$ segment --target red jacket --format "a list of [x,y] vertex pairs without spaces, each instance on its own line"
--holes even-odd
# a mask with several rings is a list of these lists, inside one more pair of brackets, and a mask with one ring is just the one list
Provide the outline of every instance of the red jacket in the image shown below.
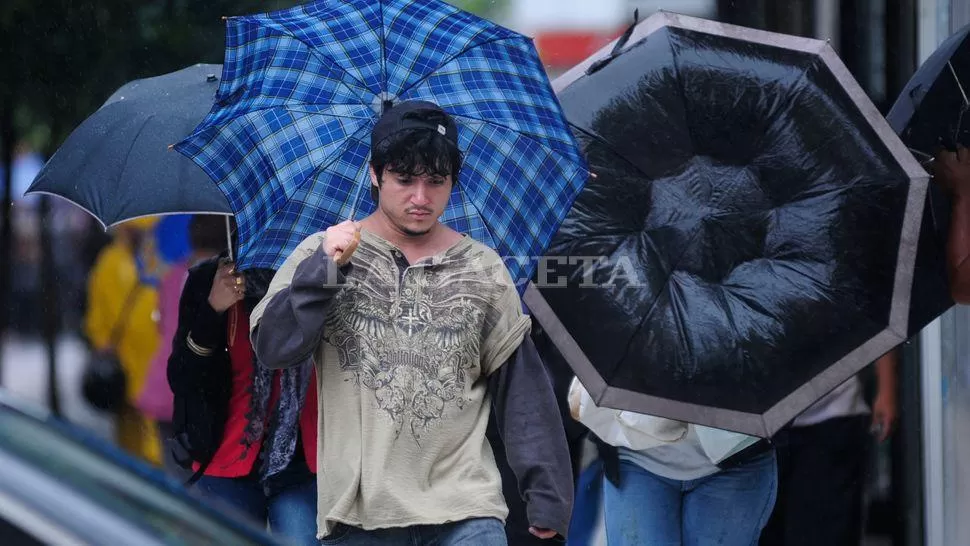
[[[246,476],[251,472],[260,450],[262,439],[247,449],[243,442],[252,393],[251,386],[253,374],[253,355],[249,337],[249,319],[242,302],[237,302],[228,312],[227,338],[232,374],[228,416],[221,442],[204,474],[208,476],[228,478]],[[314,369],[311,376],[299,422],[305,460],[311,472],[316,473],[317,409],[316,380]],[[281,370],[274,371],[269,407],[273,409],[278,402]],[[268,418],[272,411],[267,411]],[[200,466],[196,463],[195,470]]]

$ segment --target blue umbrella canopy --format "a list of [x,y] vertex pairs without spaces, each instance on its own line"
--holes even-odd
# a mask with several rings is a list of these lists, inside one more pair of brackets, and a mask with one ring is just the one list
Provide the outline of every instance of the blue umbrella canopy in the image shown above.
[[465,162],[442,221],[506,255],[513,278],[527,281],[536,267],[532,257],[541,256],[587,177],[587,169],[530,39],[437,0],[326,0],[272,13],[229,18],[223,77],[214,108],[193,134],[176,147],[199,164],[225,192],[240,228],[240,267],[277,267],[302,239],[335,223],[369,214],[376,207],[369,195],[368,162],[371,130],[385,108],[404,100],[434,101],[455,118]]

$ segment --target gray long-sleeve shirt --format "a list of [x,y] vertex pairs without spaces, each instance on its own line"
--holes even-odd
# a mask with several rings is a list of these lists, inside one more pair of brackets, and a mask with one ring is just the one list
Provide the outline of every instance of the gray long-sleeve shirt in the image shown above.
[[552,385],[527,332],[528,322],[504,266],[493,252],[467,238],[444,253],[412,265],[390,244],[366,231],[351,265],[339,268],[319,249],[323,237],[315,235],[300,245],[275,278],[266,297],[253,313],[253,346],[260,360],[269,367],[288,367],[313,357],[318,367],[320,406],[319,477],[322,536],[338,521],[366,528],[438,523],[470,517],[505,517],[498,474],[484,432],[491,405],[532,524],[566,534],[573,500],[572,474],[565,436]]

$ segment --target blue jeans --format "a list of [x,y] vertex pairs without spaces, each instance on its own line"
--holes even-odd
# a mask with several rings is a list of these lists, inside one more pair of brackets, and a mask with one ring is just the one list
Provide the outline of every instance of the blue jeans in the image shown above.
[[574,505],[567,543],[579,546],[585,546],[590,544],[598,521],[598,517],[602,509],[602,493],[604,477],[602,461],[598,458],[580,473],[577,482]]
[[381,529],[368,531],[339,523],[330,535],[319,542],[320,545],[362,546],[420,546],[424,545],[445,546],[508,546],[504,525],[500,520],[492,518],[476,518],[439,525],[421,525],[408,527]]
[[757,546],[760,533],[769,518],[776,498],[777,472],[775,452],[771,451],[739,465],[696,480],[686,481],[672,480],[655,475],[628,461],[620,461],[620,486],[616,487],[607,480],[604,484],[604,498],[606,533],[610,546],[644,545],[657,546]]
[[202,476],[196,485],[203,495],[220,501],[253,520],[259,525],[269,524],[272,533],[284,537],[294,544],[312,546],[317,546],[316,531],[317,493],[315,477],[302,483],[292,484],[272,492],[268,495],[264,487],[258,480],[247,477],[237,478],[225,478]]

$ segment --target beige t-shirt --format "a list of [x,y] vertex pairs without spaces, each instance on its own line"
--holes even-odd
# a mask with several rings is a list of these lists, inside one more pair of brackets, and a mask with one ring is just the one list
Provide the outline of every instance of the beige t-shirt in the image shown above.
[[[443,253],[407,266],[398,248],[365,230],[343,287],[335,296],[324,325],[323,341],[315,354],[318,383],[318,525],[321,537],[330,533],[337,522],[368,529],[443,523],[477,517],[505,518],[508,514],[494,457],[485,435],[490,410],[486,377],[510,357],[529,330],[530,320],[522,312],[519,296],[503,262],[495,252],[467,236]],[[322,233],[304,240],[277,273],[263,302],[254,311],[250,323],[256,326],[268,301],[291,281],[297,265],[320,248]]]

